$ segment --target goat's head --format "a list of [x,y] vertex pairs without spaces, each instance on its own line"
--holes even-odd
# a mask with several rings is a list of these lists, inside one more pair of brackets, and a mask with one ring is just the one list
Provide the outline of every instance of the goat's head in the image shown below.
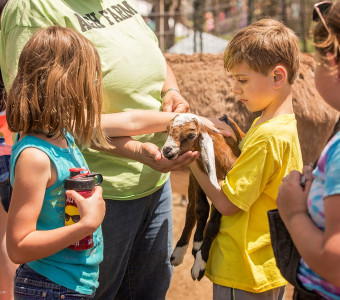
[[170,121],[167,127],[168,138],[162,149],[163,156],[169,160],[175,159],[182,154],[188,151],[200,151],[203,164],[211,182],[216,188],[220,189],[216,176],[215,159],[214,148],[212,139],[206,131],[202,122],[196,115],[188,113],[184,113],[182,114],[178,114],[174,119]]

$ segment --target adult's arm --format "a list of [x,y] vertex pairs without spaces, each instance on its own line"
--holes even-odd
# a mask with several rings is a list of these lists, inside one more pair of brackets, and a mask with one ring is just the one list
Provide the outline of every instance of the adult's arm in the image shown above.
[[162,107],[163,111],[168,112],[175,112],[180,113],[189,112],[190,108],[188,103],[179,92],[179,89],[175,75],[170,66],[167,63],[166,75],[166,79],[163,86],[162,91],[162,93],[166,92],[166,93],[162,99]]
[[[144,134],[148,134],[165,131],[168,123],[178,114],[174,112],[164,112],[145,110],[128,110],[130,111],[116,113],[104,114],[101,117],[101,126],[107,136],[111,137],[132,136]],[[232,135],[236,140],[236,136],[230,126],[218,119],[208,118],[198,116],[207,127],[226,136]]]
[[101,117],[101,125],[107,136],[112,137],[127,136],[131,136],[165,131],[167,125],[170,120],[174,118],[178,114],[170,112],[163,112],[147,110],[128,110],[130,111],[107,114],[103,114]]
[[103,149],[93,146],[93,148],[102,151],[132,159],[140,162],[149,166],[157,171],[161,172],[166,173],[170,171],[179,170],[183,169],[190,165],[194,160],[198,158],[199,154],[197,151],[193,152],[189,151],[180,156],[174,160],[168,160],[162,156],[160,149],[156,145],[147,142],[143,143],[135,140],[130,137],[117,137],[115,138],[110,138],[110,144],[114,146],[112,150]]
[[[101,125],[108,137],[111,136],[110,141],[115,148],[111,150],[97,149],[136,160],[147,165],[156,170],[163,172],[185,168],[198,157],[198,153],[187,152],[175,160],[170,161],[162,157],[160,150],[156,145],[149,143],[142,143],[134,140],[128,136],[141,134],[145,134],[162,131],[166,131],[166,125],[171,119],[175,117],[176,113],[151,111],[145,110],[133,110],[125,112],[108,114],[102,115]],[[230,136],[232,132],[231,128],[223,122],[217,119],[209,119],[200,117],[204,124],[213,130],[217,131],[226,136]]]

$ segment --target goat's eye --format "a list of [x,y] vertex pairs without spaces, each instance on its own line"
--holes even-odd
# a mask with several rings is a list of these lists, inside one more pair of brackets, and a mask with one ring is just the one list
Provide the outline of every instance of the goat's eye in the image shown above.
[[195,133],[192,133],[188,134],[188,135],[186,139],[193,139],[197,136],[196,135]]

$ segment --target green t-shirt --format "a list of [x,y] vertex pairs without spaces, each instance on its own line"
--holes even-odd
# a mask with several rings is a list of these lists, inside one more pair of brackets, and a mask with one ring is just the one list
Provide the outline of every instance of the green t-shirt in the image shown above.
[[[158,44],[156,37],[146,24],[131,0],[72,0],[67,1],[55,0],[11,0],[5,8],[1,19],[0,64],[5,84],[8,89],[16,74],[18,60],[22,49],[27,41],[37,29],[54,25],[58,25],[71,28],[81,33],[95,45],[99,53],[101,59],[103,78],[103,113],[114,113],[134,109],[161,110],[161,90],[165,80],[166,72],[166,63]],[[148,195],[157,190],[168,179],[169,175],[158,172],[143,164],[123,157],[104,153],[91,149],[85,149],[83,153],[91,171],[101,173],[104,177],[104,199],[134,199]],[[151,142],[161,148],[166,138],[162,133],[132,137],[143,142]],[[82,51],[81,48],[74,51]]]
[[267,214],[268,210],[277,208],[276,203],[277,193],[283,177],[293,170],[302,171],[302,158],[294,114],[284,114],[250,128],[240,144],[241,154],[228,174],[222,184],[222,189],[232,203],[242,210],[232,216],[222,216],[219,232],[211,247],[205,275],[214,283],[255,293],[263,292],[287,284],[276,265],[271,242]]

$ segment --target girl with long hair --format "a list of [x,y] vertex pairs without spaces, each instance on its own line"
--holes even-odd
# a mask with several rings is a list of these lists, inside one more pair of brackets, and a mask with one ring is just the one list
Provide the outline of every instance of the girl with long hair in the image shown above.
[[[98,54],[94,46],[84,37],[73,30],[55,26],[38,31],[27,43],[23,49],[19,61],[17,74],[8,93],[6,112],[9,128],[14,132],[19,132],[17,141],[12,148],[11,163],[11,180],[13,191],[8,217],[7,236],[7,248],[10,259],[20,265],[16,272],[14,287],[15,299],[31,299],[36,296],[52,299],[66,299],[73,295],[81,295],[83,299],[91,299],[98,285],[99,264],[103,259],[101,225],[105,212],[105,203],[102,197],[102,187],[96,187],[91,198],[84,198],[74,191],[66,191],[66,194],[74,199],[79,209],[80,221],[70,226],[65,226],[65,196],[64,181],[70,174],[69,169],[76,167],[88,167],[70,132],[82,146],[92,143],[110,149],[100,125],[101,117],[101,68]],[[67,248],[72,244],[93,233],[94,246],[87,250],[79,251]]]

